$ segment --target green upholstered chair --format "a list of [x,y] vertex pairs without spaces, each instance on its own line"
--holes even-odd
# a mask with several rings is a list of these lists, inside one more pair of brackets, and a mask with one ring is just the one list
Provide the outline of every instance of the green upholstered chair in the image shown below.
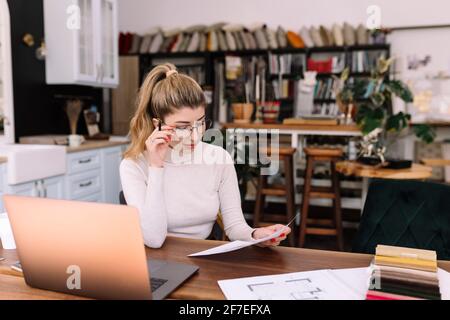
[[374,180],[370,186],[359,229],[354,241],[353,252],[374,254],[378,244],[433,250],[437,252],[438,259],[445,260],[450,260],[450,186],[446,185],[419,181]]

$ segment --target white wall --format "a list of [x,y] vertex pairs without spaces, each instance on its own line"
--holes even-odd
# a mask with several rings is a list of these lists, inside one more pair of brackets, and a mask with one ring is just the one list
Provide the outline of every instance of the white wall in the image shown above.
[[322,24],[329,25],[335,22],[347,21],[355,24],[366,21],[366,7],[374,4],[379,5],[382,11],[382,24],[386,26],[400,26],[422,24],[440,24],[449,23],[450,1],[445,0],[293,0],[119,0],[120,24],[120,29],[124,31],[144,32],[149,28],[154,26],[175,27],[183,27],[198,23],[209,24],[221,21],[247,24],[261,21],[273,26],[282,25],[286,28],[298,29],[303,25],[315,25]]
[[[381,7],[382,15],[382,25],[389,27],[415,25],[450,24],[450,0],[444,0],[269,0],[119,0],[120,30],[142,33],[154,26],[160,26],[164,28],[184,27],[196,24],[210,24],[223,21],[236,23],[249,24],[256,22],[264,22],[273,28],[281,24],[284,28],[298,31],[302,25],[310,26],[323,24],[329,26],[336,22],[342,23],[346,21],[355,25],[367,21],[366,7],[375,4]],[[427,67],[432,73],[441,70],[450,72],[450,29],[440,29],[397,32],[390,36],[389,42],[392,43],[393,54],[400,57],[401,71],[405,69],[407,55],[416,53],[420,55],[432,54],[432,64]]]

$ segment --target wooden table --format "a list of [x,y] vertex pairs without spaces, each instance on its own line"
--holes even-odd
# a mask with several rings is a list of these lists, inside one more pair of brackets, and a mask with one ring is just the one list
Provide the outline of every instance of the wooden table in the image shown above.
[[244,129],[267,130],[279,130],[281,134],[308,135],[315,135],[338,136],[361,136],[361,130],[355,125],[329,125],[307,124],[260,124],[250,123],[246,124],[236,123],[224,123],[220,125],[225,129]]
[[[297,149],[294,159],[294,172],[298,172],[300,159],[305,158],[303,150],[307,145],[307,137],[312,136],[345,137],[349,138],[362,136],[361,130],[355,125],[328,125],[306,124],[259,124],[251,123],[247,124],[229,123],[222,123],[221,127],[227,131],[231,135],[237,132],[242,132],[251,136],[256,133],[261,133],[270,134],[276,136],[290,136],[291,147]],[[342,208],[356,209],[353,201],[344,198],[342,201]],[[315,203],[321,206],[330,206],[328,199],[315,199]],[[295,175],[294,180],[295,185],[302,185],[302,177]],[[301,204],[301,195],[296,192],[295,199],[297,205]],[[355,206],[359,209],[359,204]]]
[[443,167],[450,166],[450,159],[422,159],[421,162],[422,164],[433,167]]
[[[217,280],[254,276],[272,275],[284,273],[325,269],[368,267],[373,257],[368,255],[282,247],[274,248],[266,248],[252,247],[225,254],[200,258],[190,258],[186,255],[222,244],[221,242],[172,238],[168,238],[162,249],[146,249],[149,258],[166,260],[198,265],[201,269],[181,287],[171,295],[169,299],[200,299],[204,300],[219,299],[225,299],[218,285]],[[20,273],[11,270],[10,266],[18,260],[16,251],[8,251],[0,249],[0,255],[7,259],[0,263],[0,299],[81,299],[74,296],[31,288],[26,285]],[[450,262],[443,262],[439,264],[441,268],[450,271]]]
[[374,166],[364,165],[355,161],[344,161],[336,163],[336,170],[345,175],[352,175],[364,178],[363,179],[362,196],[362,203],[364,207],[369,185],[369,178],[405,180],[424,180],[432,176],[432,169],[431,167],[418,164],[413,164],[411,168],[407,169],[389,169],[378,166]]

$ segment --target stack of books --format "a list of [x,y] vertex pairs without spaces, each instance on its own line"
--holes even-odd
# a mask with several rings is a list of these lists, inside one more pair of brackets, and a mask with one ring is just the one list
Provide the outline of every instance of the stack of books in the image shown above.
[[376,250],[376,255],[374,261],[370,287],[366,297],[367,300],[441,300],[441,296],[439,284],[436,252],[432,251],[379,245]]

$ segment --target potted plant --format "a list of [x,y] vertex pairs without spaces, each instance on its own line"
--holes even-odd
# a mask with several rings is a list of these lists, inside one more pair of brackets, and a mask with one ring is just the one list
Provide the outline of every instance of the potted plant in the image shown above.
[[[402,134],[406,134],[410,126],[411,115],[403,112],[393,113],[392,108],[394,96],[398,97],[406,103],[413,102],[413,94],[405,83],[399,80],[391,80],[388,75],[389,69],[393,61],[393,58],[388,59],[380,58],[368,79],[356,80],[351,84],[348,80],[349,73],[348,69],[344,71],[340,79],[340,84],[339,91],[337,95],[339,101],[343,104],[356,103],[356,108],[355,119],[363,134],[363,138],[361,143],[360,158],[363,162],[372,164],[376,163],[385,162],[385,153],[393,142]],[[430,126],[422,124],[413,127],[414,134],[420,139],[427,143],[431,143],[435,137],[435,132]]]
[[228,97],[231,107],[233,114],[233,121],[236,123],[250,123],[253,114],[254,108],[253,103],[250,103],[245,88],[245,84],[238,80],[236,80],[234,84],[233,89],[228,91]]

